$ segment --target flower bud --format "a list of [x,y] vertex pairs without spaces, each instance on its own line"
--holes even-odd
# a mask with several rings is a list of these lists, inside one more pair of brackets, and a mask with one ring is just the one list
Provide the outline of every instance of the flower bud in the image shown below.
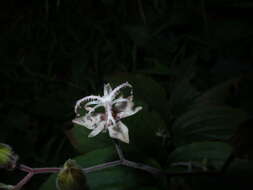
[[69,160],[66,161],[63,167],[60,171],[57,178],[56,182],[57,188],[59,190],[87,190],[89,189],[86,182],[86,177],[84,173],[80,167],[78,166],[74,160],[69,159]]
[[13,190],[14,188],[14,186],[10,185],[5,185],[7,184],[0,183],[0,190]]
[[10,170],[14,169],[16,167],[16,163],[18,159],[18,156],[15,154],[10,146],[2,143],[0,143],[0,168],[6,168],[4,169]]

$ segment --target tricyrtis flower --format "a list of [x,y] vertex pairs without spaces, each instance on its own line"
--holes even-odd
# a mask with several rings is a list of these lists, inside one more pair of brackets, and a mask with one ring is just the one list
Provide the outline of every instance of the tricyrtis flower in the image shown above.
[[[135,108],[134,107],[132,91],[130,96],[126,98],[120,96],[120,90],[127,87],[132,88],[132,86],[127,82],[116,87],[116,88],[112,89],[109,83],[104,86],[104,96],[97,96],[93,95],[84,97],[76,102],[75,111],[77,114],[78,118],[74,119],[72,122],[84,126],[93,131],[89,135],[89,137],[93,137],[102,132],[106,132],[108,128],[110,137],[115,138],[113,139],[118,139],[126,143],[129,143],[128,129],[121,121],[122,118],[128,117],[136,113],[142,109],[140,106]],[[87,111],[86,115],[79,117],[81,116],[77,113],[79,108],[83,108]],[[102,112],[98,112],[97,110],[102,107],[105,110]],[[83,105],[81,104],[86,103]]]

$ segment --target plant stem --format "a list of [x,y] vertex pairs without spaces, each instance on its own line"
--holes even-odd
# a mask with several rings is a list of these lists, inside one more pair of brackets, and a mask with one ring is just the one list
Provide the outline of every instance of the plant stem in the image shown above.
[[114,139],[115,147],[119,157],[122,162],[121,164],[124,166],[125,166],[138,169],[144,170],[155,175],[161,175],[165,173],[161,170],[144,164],[140,163],[138,163],[125,159],[123,152],[120,146],[120,142],[119,141]]
[[[143,170],[154,175],[175,176],[180,176],[199,175],[216,176],[221,175],[223,174],[223,170],[219,171],[212,171],[184,172],[180,172],[172,173],[153,167],[146,165],[142,163],[139,163],[125,159],[123,152],[121,148],[118,140],[114,140],[116,150],[118,155],[120,159],[115,161],[108,162],[101,164],[82,169],[85,173],[89,173],[107,168],[112,167],[118,166],[120,165],[138,169]],[[28,173],[14,188],[14,190],[17,190],[21,189],[23,185],[24,185],[31,179],[33,175],[37,174],[48,173],[55,173],[59,172],[62,168],[51,167],[53,168],[32,168],[28,166],[21,164],[17,167],[20,170]]]
[[19,182],[19,183],[15,185],[14,190],[18,190],[22,188],[32,177],[34,174],[33,173],[29,173],[20,181]]
[[85,173],[89,173],[99,170],[107,168],[112,167],[118,166],[122,164],[122,161],[121,160],[117,160],[117,161],[108,162],[103,164],[96,165],[88,168],[84,168],[83,170]]
[[59,172],[61,168],[34,168],[33,171],[34,174],[51,173],[55,173]]
[[123,153],[123,152],[120,146],[119,141],[114,139],[114,142],[117,153],[120,159],[121,160],[125,160]]
[[29,173],[33,171],[33,168],[30,167],[23,164],[20,164],[18,167],[19,170]]
[[161,170],[147,165],[141,163],[137,163],[132,161],[126,160],[124,160],[122,164],[122,165],[133,168],[144,170],[152,174],[157,175],[163,175],[166,173]]

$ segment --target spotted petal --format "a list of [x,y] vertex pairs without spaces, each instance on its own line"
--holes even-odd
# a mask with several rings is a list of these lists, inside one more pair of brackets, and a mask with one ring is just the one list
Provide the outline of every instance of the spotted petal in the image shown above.
[[92,130],[93,128],[94,130],[95,124],[99,122],[100,115],[92,116],[88,115],[84,115],[86,116],[79,117],[72,120],[73,123],[80,125]]
[[105,121],[100,121],[102,122],[98,123],[91,133],[87,136],[89,137],[93,137],[97,135],[105,129]]
[[128,117],[135,114],[135,113],[139,112],[142,108],[143,107],[139,106],[135,108],[134,109],[134,104],[132,100],[132,97],[127,98],[129,99],[129,101],[122,103],[123,104],[118,106],[119,110],[119,113],[117,115],[118,118],[120,119]]
[[117,125],[112,126],[108,127],[109,134],[111,138],[117,139],[123,142],[128,143],[129,143],[129,138],[128,129],[120,120],[117,124]]

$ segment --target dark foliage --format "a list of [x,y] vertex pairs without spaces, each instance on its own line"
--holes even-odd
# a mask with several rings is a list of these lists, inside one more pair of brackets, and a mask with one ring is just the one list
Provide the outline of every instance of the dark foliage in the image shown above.
[[[1,99],[0,106],[0,142],[11,145],[20,156],[20,162],[36,167],[62,165],[68,158],[83,154],[100,156],[103,158],[88,162],[88,158],[78,158],[86,167],[101,161],[111,160],[110,151],[104,152],[100,149],[108,146],[108,138],[101,136],[87,140],[87,132],[82,128],[72,125],[71,120],[75,117],[73,109],[76,100],[90,94],[99,94],[105,82],[111,82],[114,86],[127,80],[133,85],[136,92],[136,104],[141,104],[145,109],[139,116],[127,119],[131,138],[130,145],[123,147],[131,159],[146,162],[170,171],[187,171],[185,166],[174,167],[172,163],[189,162],[202,166],[194,169],[221,169],[229,159],[225,177],[174,177],[170,179],[153,179],[152,184],[144,181],[152,177],[137,173],[127,176],[126,181],[134,182],[125,186],[117,183],[106,186],[95,180],[105,175],[110,176],[116,182],[127,175],[128,170],[109,170],[89,177],[94,189],[142,189],[137,185],[142,184],[144,189],[184,189],[241,189],[243,184],[249,183],[248,176],[252,174],[252,149],[253,79],[253,29],[252,25],[253,3],[249,0],[117,0],[60,0],[24,1],[10,0],[1,2],[0,11],[0,62]],[[15,184],[24,174],[0,171],[0,182]],[[24,189],[38,189],[48,176],[44,175],[33,179]],[[44,185],[44,189],[50,188]]]

